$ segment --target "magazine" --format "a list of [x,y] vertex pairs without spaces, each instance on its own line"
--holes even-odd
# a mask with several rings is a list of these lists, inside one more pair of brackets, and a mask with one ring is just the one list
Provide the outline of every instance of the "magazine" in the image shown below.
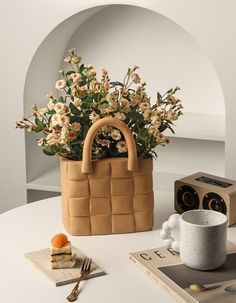
[[[225,264],[218,269],[209,271],[201,271],[192,269],[182,264],[178,253],[173,250],[162,247],[131,253],[130,254],[130,259],[151,278],[158,282],[161,287],[174,297],[177,302],[184,303],[186,302],[191,303],[236,303],[236,246],[228,241],[227,250],[227,260]],[[205,291],[194,291],[189,286],[194,284],[198,284],[205,287]]]

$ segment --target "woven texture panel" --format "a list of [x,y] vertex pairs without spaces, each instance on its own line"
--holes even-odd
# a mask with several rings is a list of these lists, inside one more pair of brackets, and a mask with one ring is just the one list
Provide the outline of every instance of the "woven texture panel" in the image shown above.
[[153,225],[153,215],[154,201],[152,175],[152,171],[153,165],[152,158],[144,159],[138,159],[138,170],[132,172],[127,169],[128,158],[114,158],[92,161],[92,173],[82,173],[81,169],[82,161],[72,161],[61,158],[61,170],[62,204],[63,220],[66,230],[73,235],[89,235],[119,233],[123,233],[150,230]]

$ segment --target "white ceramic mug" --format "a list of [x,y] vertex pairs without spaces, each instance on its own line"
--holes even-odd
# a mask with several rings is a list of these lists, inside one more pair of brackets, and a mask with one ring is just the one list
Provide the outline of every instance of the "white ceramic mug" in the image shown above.
[[[176,214],[172,215],[167,221],[163,223],[161,233],[161,238],[164,239],[166,246],[180,253],[180,259],[185,265],[198,270],[210,270],[215,269],[221,266],[225,263],[227,254],[226,253],[227,229],[227,217],[222,213],[211,210],[196,209],[184,212],[182,215]],[[180,227],[180,240],[178,241],[174,239],[171,235],[172,230]]]

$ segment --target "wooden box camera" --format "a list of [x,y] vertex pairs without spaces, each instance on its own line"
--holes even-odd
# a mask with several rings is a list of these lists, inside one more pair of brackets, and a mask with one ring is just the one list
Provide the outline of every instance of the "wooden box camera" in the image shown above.
[[221,212],[227,215],[228,221],[229,226],[236,223],[236,181],[231,180],[200,172],[194,174],[175,181],[175,209],[178,213],[182,213],[189,210],[196,209],[209,209]]

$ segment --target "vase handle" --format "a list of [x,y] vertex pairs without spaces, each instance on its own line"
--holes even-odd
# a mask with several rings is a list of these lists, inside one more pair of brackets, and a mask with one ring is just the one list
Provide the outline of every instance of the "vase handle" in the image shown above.
[[126,124],[120,120],[112,117],[106,117],[101,119],[100,119],[93,124],[89,129],[86,135],[84,143],[83,151],[82,164],[81,169],[82,173],[91,173],[92,171],[92,162],[91,160],[92,146],[94,139],[99,129],[106,126],[112,126],[120,130],[123,134],[125,138],[128,149],[128,170],[131,171],[136,171],[138,168],[138,161],[137,156],[136,145],[132,134],[130,130]]

